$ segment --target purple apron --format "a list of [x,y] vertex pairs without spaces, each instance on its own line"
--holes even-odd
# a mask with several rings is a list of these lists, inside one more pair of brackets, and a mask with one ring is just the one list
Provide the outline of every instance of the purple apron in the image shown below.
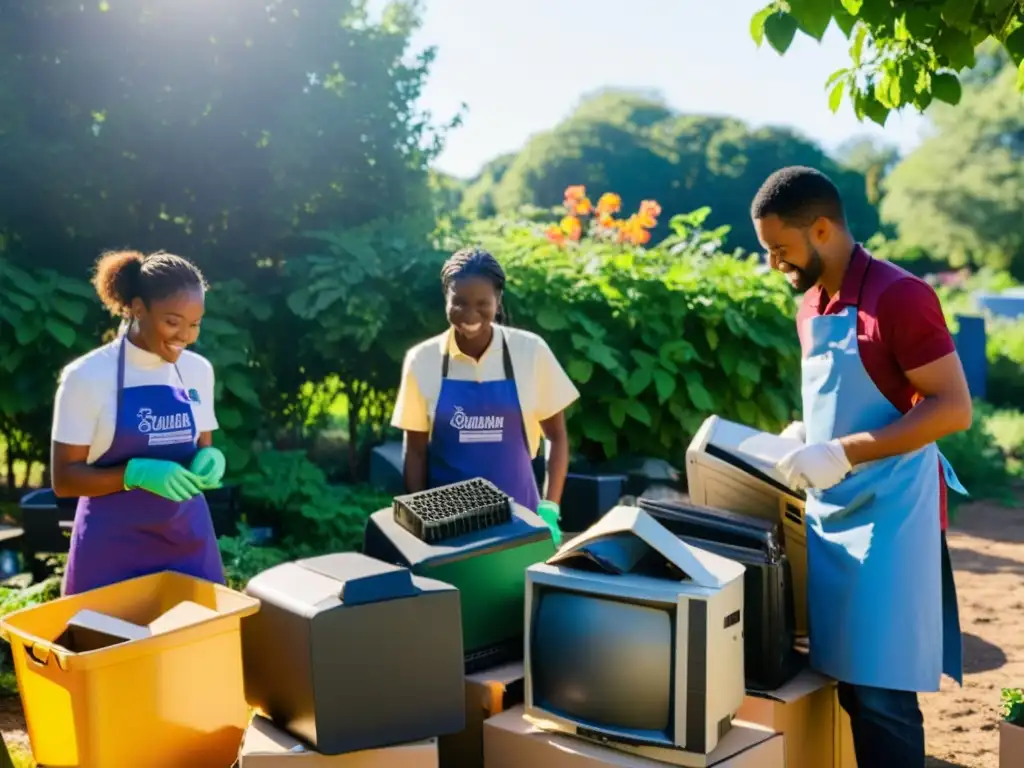
[[[65,577],[65,594],[75,594],[144,575],[170,570],[219,583],[225,583],[223,567],[207,503],[202,493],[181,504],[140,489],[132,489],[94,498],[82,497],[78,501]],[[124,388],[126,337],[122,337],[118,357],[116,426],[112,444],[95,465],[99,467],[118,466],[136,457],[174,461],[188,467],[196,452],[196,426],[186,389],[161,384]]]
[[504,379],[490,382],[463,381],[448,379],[450,356],[446,350],[442,363],[442,383],[435,414],[429,449],[428,484],[431,488],[480,477],[489,481],[524,507],[536,512],[540,498],[532,463],[507,338],[503,333],[503,354]]

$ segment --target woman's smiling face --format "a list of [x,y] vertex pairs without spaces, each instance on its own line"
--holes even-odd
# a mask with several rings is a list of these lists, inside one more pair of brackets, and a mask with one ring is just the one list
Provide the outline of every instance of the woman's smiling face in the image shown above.
[[460,335],[467,339],[473,339],[489,333],[498,311],[500,298],[491,280],[478,276],[470,276],[453,281],[446,294],[446,312],[449,323]]
[[138,298],[133,301],[132,312],[138,324],[139,334],[145,348],[171,363],[176,363],[182,352],[198,339],[200,326],[205,308],[204,289],[198,288],[180,291],[165,298],[152,301],[148,307]]

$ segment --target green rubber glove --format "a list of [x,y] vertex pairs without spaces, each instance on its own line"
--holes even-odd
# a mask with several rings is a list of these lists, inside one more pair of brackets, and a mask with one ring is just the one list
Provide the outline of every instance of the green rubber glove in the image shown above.
[[202,492],[199,478],[191,472],[175,462],[164,460],[144,458],[130,459],[126,466],[124,480],[126,490],[141,489],[175,502],[184,502]]
[[209,446],[198,451],[191,464],[190,471],[199,478],[200,486],[203,490],[213,490],[221,487],[221,482],[226,470],[226,460],[222,451],[215,447]]
[[551,531],[553,540],[556,547],[560,547],[562,538],[562,532],[559,525],[560,513],[560,509],[559,505],[552,501],[544,500],[539,503],[537,512],[547,525]]

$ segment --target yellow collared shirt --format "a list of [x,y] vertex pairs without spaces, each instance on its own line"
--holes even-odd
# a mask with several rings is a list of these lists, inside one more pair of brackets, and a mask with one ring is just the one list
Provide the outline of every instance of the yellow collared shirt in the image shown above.
[[440,394],[442,359],[447,348],[450,358],[448,375],[452,380],[486,382],[504,379],[502,348],[507,340],[531,456],[537,455],[542,435],[541,422],[563,411],[580,397],[578,391],[544,340],[532,332],[495,325],[492,343],[478,362],[460,351],[451,329],[410,349],[404,360],[402,378],[391,423],[394,427],[407,431],[430,432]]

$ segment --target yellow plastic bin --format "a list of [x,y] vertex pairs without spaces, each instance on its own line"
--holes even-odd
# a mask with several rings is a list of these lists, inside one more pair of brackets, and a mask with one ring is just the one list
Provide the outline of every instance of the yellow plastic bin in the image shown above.
[[[0,623],[0,634],[11,643],[17,679],[35,761],[50,768],[178,768],[226,768],[234,763],[248,719],[243,682],[240,637],[240,620],[259,611],[259,601],[219,585],[171,572],[142,577],[9,614]],[[88,609],[145,626],[185,600],[215,611],[217,615],[160,634],[85,653],[73,653],[56,644],[68,621],[81,610]]]

